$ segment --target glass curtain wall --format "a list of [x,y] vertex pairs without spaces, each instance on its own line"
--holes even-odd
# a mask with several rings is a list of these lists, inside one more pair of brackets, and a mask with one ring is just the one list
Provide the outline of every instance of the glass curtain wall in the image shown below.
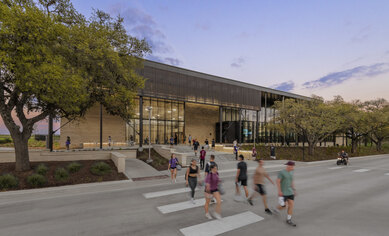
[[[241,142],[245,143],[249,143],[254,141],[254,133],[256,118],[256,111],[243,109],[233,108],[224,107],[223,110],[223,120],[224,122],[228,122],[228,125],[224,128],[223,132],[223,136],[225,136],[227,132],[228,133],[230,128],[238,128],[238,132],[236,132],[236,135],[240,135],[239,134],[240,131],[241,141]],[[239,131],[239,129],[239,122],[241,122],[241,126]],[[234,138],[239,140],[239,136]]]
[[[164,144],[170,142],[170,138],[173,137],[174,141],[178,143],[183,143],[184,137],[185,119],[184,114],[184,103],[182,102],[153,98],[143,97],[143,141],[145,145],[150,137],[151,139],[151,143]],[[128,141],[133,141],[138,144],[139,142],[139,99],[135,99],[134,118],[126,125],[126,129]],[[147,107],[152,107],[151,112],[148,111]],[[151,125],[149,122],[149,114],[150,115]],[[151,130],[151,137],[150,136],[150,132]]]

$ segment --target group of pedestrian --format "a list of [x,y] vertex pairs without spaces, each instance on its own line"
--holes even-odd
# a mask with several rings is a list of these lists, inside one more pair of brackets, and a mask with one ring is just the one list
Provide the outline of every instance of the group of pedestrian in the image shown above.
[[294,205],[294,198],[296,194],[296,191],[294,186],[293,177],[295,163],[293,161],[289,161],[285,164],[287,169],[281,170],[278,174],[276,184],[277,184],[278,198],[278,206],[271,211],[268,206],[267,202],[265,186],[264,181],[266,177],[274,186],[275,184],[269,176],[263,167],[264,163],[262,159],[258,159],[258,166],[255,171],[253,179],[254,188],[255,192],[249,196],[247,185],[247,165],[244,161],[244,156],[239,154],[239,162],[237,165],[237,171],[235,179],[236,189],[236,195],[240,197],[240,187],[243,186],[247,200],[250,205],[253,205],[253,198],[258,192],[261,196],[265,209],[265,213],[272,215],[273,213],[278,214],[283,209],[287,208],[287,218],[286,223],[292,226],[297,226],[292,220],[292,216]]
[[[270,215],[275,214],[279,214],[282,209],[287,209],[287,216],[286,223],[292,226],[296,226],[292,219],[294,204],[294,198],[296,194],[293,179],[294,168],[295,164],[293,161],[289,161],[285,164],[286,168],[278,173],[277,180],[275,184],[264,168],[264,163],[262,159],[258,159],[258,165],[253,176],[253,183],[255,192],[249,196],[247,185],[248,181],[247,166],[243,155],[239,155],[239,161],[235,178],[236,191],[236,195],[240,195],[240,189],[242,185],[247,201],[250,205],[254,205],[252,200],[256,194],[260,194],[265,209],[265,213]],[[221,180],[218,171],[218,166],[215,162],[215,155],[210,155],[210,161],[204,165],[205,161],[205,151],[203,146],[200,155],[200,168],[197,164],[197,160],[195,158],[191,160],[191,164],[187,169],[185,174],[186,184],[190,189],[190,200],[192,204],[196,204],[194,199],[195,195],[195,190],[198,184],[202,183],[200,170],[204,170],[204,182],[205,186],[204,190],[205,198],[205,203],[204,208],[206,218],[211,219],[221,219],[221,190]],[[265,178],[274,185],[277,185],[278,197],[278,206],[270,210],[267,201],[265,183]],[[175,183],[176,180],[178,160],[173,153],[169,162],[169,169],[171,172],[171,181]],[[212,201],[216,202],[215,210],[212,217],[209,211],[209,206]]]

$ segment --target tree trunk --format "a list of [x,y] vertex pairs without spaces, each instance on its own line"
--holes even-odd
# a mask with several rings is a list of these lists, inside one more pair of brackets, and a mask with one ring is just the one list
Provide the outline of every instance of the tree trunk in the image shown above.
[[15,138],[13,135],[14,146],[15,150],[15,170],[18,171],[26,171],[30,170],[29,154],[28,149],[28,138],[18,137]]
[[376,148],[377,151],[381,151],[382,149],[382,140],[378,139],[377,141]]
[[352,144],[351,153],[355,153],[357,148],[357,139],[353,137],[352,140]]
[[316,144],[314,143],[312,143],[308,142],[309,150],[308,149],[308,154],[312,156],[314,153],[314,148]]

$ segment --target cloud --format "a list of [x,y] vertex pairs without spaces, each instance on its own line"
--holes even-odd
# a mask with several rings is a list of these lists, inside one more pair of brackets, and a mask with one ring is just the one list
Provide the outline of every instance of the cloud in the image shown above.
[[368,66],[359,66],[351,69],[338,72],[331,73],[319,79],[312,81],[307,82],[303,84],[303,87],[307,89],[325,88],[340,84],[348,80],[364,77],[372,77],[389,72],[389,63],[378,63]]
[[369,25],[361,29],[351,38],[351,41],[355,43],[360,43],[365,41],[368,40],[370,34],[372,30],[372,27]]
[[167,64],[169,64],[173,66],[178,66],[182,64],[182,63],[183,62],[176,58],[168,57],[163,58],[163,57],[152,55],[150,55],[146,57],[146,59],[157,62]]
[[176,66],[180,65],[181,63],[182,62],[178,59],[176,58],[172,58],[169,57],[165,58],[165,62],[166,62],[171,65]]
[[243,66],[245,62],[245,59],[243,57],[239,57],[239,58],[234,59],[230,66],[235,68],[239,68]]
[[271,86],[270,87],[274,89],[283,91],[288,92],[292,91],[295,87],[295,83],[292,81],[288,81],[286,82],[285,82]]
[[117,4],[111,6],[110,11],[113,14],[119,15],[124,18],[124,23],[129,33],[134,36],[138,38],[145,38],[151,47],[152,51],[152,55],[149,55],[145,58],[155,61],[163,63],[167,63],[173,65],[177,65],[181,63],[180,59],[175,59],[173,55],[174,53],[173,47],[168,43],[166,36],[152,16],[145,12],[139,9],[131,7],[128,7],[124,4]]

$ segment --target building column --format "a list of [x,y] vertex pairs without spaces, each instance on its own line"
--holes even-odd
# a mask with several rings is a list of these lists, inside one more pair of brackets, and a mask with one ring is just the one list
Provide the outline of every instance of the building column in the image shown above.
[[139,147],[142,147],[143,141],[143,96],[139,96]]
[[258,124],[259,120],[259,112],[257,109],[256,114],[256,120],[255,127],[254,142],[255,145],[256,139],[258,138],[258,134],[259,122]]
[[219,143],[222,144],[223,142],[223,136],[222,138],[223,132],[222,127],[224,126],[222,125],[223,119],[223,108],[221,105],[219,108]]
[[242,141],[242,117],[240,116],[242,116],[241,112],[242,114],[242,109],[240,109],[238,110],[239,114],[239,137],[238,142],[241,143]]
[[268,144],[268,140],[267,127],[267,93],[265,93],[265,113],[264,120],[265,136],[265,144]]

